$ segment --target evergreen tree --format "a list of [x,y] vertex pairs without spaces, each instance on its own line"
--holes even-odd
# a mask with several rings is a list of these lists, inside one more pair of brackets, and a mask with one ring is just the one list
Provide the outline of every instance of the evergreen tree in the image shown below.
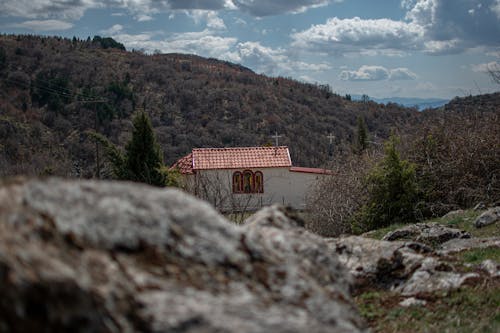
[[418,193],[414,165],[400,158],[399,154],[396,148],[397,141],[395,137],[391,136],[390,140],[385,145],[385,157],[382,161],[368,176],[366,180],[366,184],[368,192],[368,203],[363,206],[355,221],[353,228],[359,231],[364,231],[387,226],[396,223],[406,223],[414,220],[414,209],[418,201]]
[[0,47],[0,70],[6,67],[6,52],[4,48],[2,47]]
[[135,116],[133,123],[134,128],[131,140],[127,143],[124,153],[116,146],[103,136],[97,133],[91,132],[88,134],[97,140],[104,146],[108,160],[111,164],[111,169],[116,179],[136,181],[158,186],[178,186],[178,175],[174,172],[169,171],[164,165],[161,154],[160,147],[157,142],[148,116],[143,111]]
[[143,111],[134,118],[133,123],[134,128],[132,138],[125,147],[125,173],[126,179],[150,184],[158,186],[165,186],[166,182],[165,174],[161,172],[163,161],[158,143],[154,134],[151,123],[147,115]]
[[368,132],[366,124],[363,117],[359,116],[357,120],[357,129],[356,146],[356,150],[360,153],[365,150],[368,146]]

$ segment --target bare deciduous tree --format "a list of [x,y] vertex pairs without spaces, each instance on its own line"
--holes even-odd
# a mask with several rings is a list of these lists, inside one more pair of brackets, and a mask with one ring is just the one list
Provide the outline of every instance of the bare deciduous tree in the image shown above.
[[414,133],[405,136],[401,143],[407,144],[402,150],[406,158],[417,165],[417,175],[423,196],[422,209],[424,216],[439,216],[451,210],[471,207],[480,202],[495,204],[500,198],[500,119],[498,114],[481,112],[481,99],[470,104],[461,112],[441,111],[441,121],[424,123],[414,129]]
[[351,220],[354,215],[365,202],[367,193],[363,183],[365,177],[379,159],[381,155],[379,151],[373,150],[365,150],[361,155],[356,154],[350,155],[341,160],[336,162],[332,167],[333,175],[323,178],[309,194],[307,198],[308,219],[307,223],[307,227],[314,232],[326,237],[335,237],[345,233],[351,233]]
[[488,72],[492,80],[496,83],[500,85],[500,66],[497,62],[495,65],[492,65],[488,66]]
[[233,193],[232,186],[232,179],[230,174],[224,171],[214,171],[207,174],[200,173],[196,175],[194,183],[187,190],[200,198],[209,202],[219,211],[230,216],[233,221],[237,223],[241,223],[247,218],[250,213],[263,206],[271,204],[267,200],[265,203],[260,195],[249,193]]

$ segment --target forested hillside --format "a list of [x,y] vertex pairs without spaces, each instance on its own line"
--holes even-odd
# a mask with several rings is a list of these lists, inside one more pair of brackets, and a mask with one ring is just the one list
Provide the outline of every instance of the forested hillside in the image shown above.
[[[284,78],[272,78],[257,74],[239,65],[190,55],[166,54],[147,55],[136,51],[125,51],[122,45],[108,38],[98,38],[83,40],[51,37],[4,35],[0,37],[0,176],[19,174],[51,174],[75,177],[92,177],[95,173],[95,143],[87,132],[94,129],[119,145],[124,145],[131,135],[131,117],[135,110],[145,110],[151,119],[167,164],[171,164],[195,147],[253,146],[273,143],[271,136],[276,132],[281,135],[280,145],[289,145],[294,164],[305,166],[324,166],[337,156],[350,150],[356,136],[357,121],[360,116],[365,120],[371,140],[379,142],[388,137],[392,128],[404,133],[423,121],[433,123],[433,112],[421,113],[392,104],[385,106],[370,102],[354,102],[334,93],[335,87],[307,84]],[[498,105],[499,95],[495,94],[486,99],[485,105]],[[334,145],[330,146],[328,137],[332,133],[335,137]]]
[[270,136],[276,132],[281,135],[280,144],[290,146],[292,158],[297,165],[318,166],[325,164],[331,157],[327,135],[335,134],[335,154],[348,147],[354,136],[358,116],[363,114],[370,132],[378,137],[387,137],[391,127],[404,127],[418,120],[418,112],[393,105],[383,106],[373,103],[351,102],[333,93],[331,87],[306,84],[284,78],[271,78],[257,74],[239,65],[194,56],[177,54],[153,55],[124,51],[120,44],[103,43],[101,38],[86,41],[33,36],[0,36],[0,135],[1,139],[0,162],[2,175],[51,173],[59,175],[91,177],[95,168],[95,145],[85,132],[94,128],[117,144],[123,145],[130,136],[131,116],[135,110],[145,109],[151,118],[167,163],[172,163],[195,147],[251,146],[268,144],[273,141]]

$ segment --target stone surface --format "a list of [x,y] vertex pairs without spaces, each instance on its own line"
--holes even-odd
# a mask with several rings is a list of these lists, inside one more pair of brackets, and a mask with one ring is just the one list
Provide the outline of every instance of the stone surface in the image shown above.
[[155,188],[129,183],[60,180],[50,179],[13,182],[0,188],[0,305],[0,331],[25,332],[45,331],[102,332],[363,332],[365,325],[356,311],[349,294],[349,277],[327,242],[299,227],[300,221],[292,219],[284,210],[274,207],[261,212],[241,227],[229,223],[207,204],[176,190]]
[[445,255],[471,249],[484,248],[496,246],[496,247],[500,247],[500,238],[496,237],[491,237],[489,238],[480,238],[458,239],[453,239],[449,241],[444,243],[439,247],[437,252],[442,255]]
[[452,239],[470,238],[472,236],[467,232],[459,229],[447,227],[437,223],[419,223],[406,226],[388,233],[381,239],[388,241],[403,240],[411,240],[428,244],[433,245],[441,244]]
[[474,222],[475,228],[479,228],[496,223],[500,220],[500,206],[496,206],[498,207],[491,208],[481,214]]
[[462,216],[465,212],[466,211],[460,209],[458,210],[451,211],[446,214],[443,216],[442,217],[443,219],[448,218],[452,218],[460,216]]
[[483,202],[479,202],[479,203],[475,205],[473,209],[474,211],[483,210],[487,207],[486,206]]
[[413,297],[409,297],[411,298],[407,298],[399,303],[399,305],[403,307],[418,306],[423,306],[427,304],[428,303],[424,300],[417,299]]
[[328,240],[331,250],[337,252],[341,261],[345,264],[354,278],[354,287],[360,289],[377,287],[398,292],[405,296],[409,296],[438,291],[444,291],[458,288],[469,279],[478,276],[474,273],[463,274],[455,271],[453,266],[441,260],[431,248],[421,243],[396,241],[392,242],[365,238],[363,237],[352,236]]
[[487,272],[490,276],[495,277],[500,277],[500,263],[498,263],[490,259],[483,261],[480,266],[481,268],[482,269]]

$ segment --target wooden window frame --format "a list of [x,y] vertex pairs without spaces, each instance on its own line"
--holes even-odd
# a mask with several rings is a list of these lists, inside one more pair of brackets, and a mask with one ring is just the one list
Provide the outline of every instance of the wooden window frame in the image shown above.
[[[232,179],[233,193],[243,193],[243,176],[242,172],[238,171],[237,171],[233,173]],[[239,177],[239,179],[236,178]]]
[[[238,194],[243,194],[264,193],[264,174],[260,171],[256,171],[254,172],[248,169],[243,171],[237,171],[233,172],[232,177],[232,187],[233,193]],[[248,189],[245,189],[245,184],[247,178],[250,183]],[[257,179],[260,178],[259,186],[257,188]]]
[[[257,171],[255,172],[254,173],[254,193],[264,193],[264,179],[263,174],[261,171]],[[260,181],[259,184],[257,182],[258,177],[260,177]],[[257,183],[259,186],[257,188]]]

